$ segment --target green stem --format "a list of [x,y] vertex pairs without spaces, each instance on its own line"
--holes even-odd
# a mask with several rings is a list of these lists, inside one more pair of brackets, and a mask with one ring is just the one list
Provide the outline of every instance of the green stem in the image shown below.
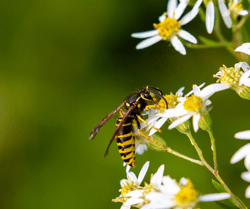
[[202,152],[192,135],[191,132],[187,132],[186,134],[190,140],[192,144],[196,150],[198,155],[199,155],[201,161],[208,170],[212,173],[225,189],[231,196],[234,201],[238,206],[241,209],[246,209],[248,208],[244,208],[231,191],[216,171],[207,163],[202,154]]
[[203,166],[204,166],[202,162],[198,160],[196,160],[194,159],[181,154],[173,150],[169,147],[167,148],[166,148],[168,152],[174,155],[189,161],[200,165]]
[[218,170],[217,156],[216,152],[215,139],[211,130],[208,131],[210,137],[211,143],[211,149],[213,153],[214,168],[215,173],[218,174],[219,171]]

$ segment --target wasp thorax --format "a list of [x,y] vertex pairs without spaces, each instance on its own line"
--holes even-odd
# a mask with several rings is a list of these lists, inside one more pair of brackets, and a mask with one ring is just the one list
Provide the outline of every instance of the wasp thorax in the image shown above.
[[163,22],[162,22],[158,24],[153,24],[154,28],[157,29],[158,29],[159,35],[164,39],[162,40],[167,40],[167,39],[172,37],[173,36],[179,31],[180,27],[181,27],[180,22],[173,18],[167,17],[165,13],[165,15],[166,17]]

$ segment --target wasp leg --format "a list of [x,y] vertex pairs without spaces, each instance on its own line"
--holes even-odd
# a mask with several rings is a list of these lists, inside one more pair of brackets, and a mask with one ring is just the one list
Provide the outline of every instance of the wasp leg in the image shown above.
[[157,144],[159,146],[166,152],[168,151],[158,142],[152,139],[148,136],[146,134],[142,133],[140,129],[138,129],[138,133],[146,138],[150,141]]
[[155,105],[148,105],[145,107],[145,111],[149,111],[150,109],[151,108],[156,109],[158,107]]
[[160,133],[162,132],[160,129],[156,128],[153,126],[147,123],[141,116],[137,115],[137,117],[140,121],[144,123],[148,126],[154,129]]

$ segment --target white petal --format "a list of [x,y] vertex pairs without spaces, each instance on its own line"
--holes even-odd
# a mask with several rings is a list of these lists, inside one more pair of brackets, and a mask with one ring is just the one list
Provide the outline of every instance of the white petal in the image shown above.
[[248,72],[242,73],[244,74],[240,77],[239,82],[239,84],[240,86],[245,83],[245,80],[246,82],[250,75],[250,70],[246,71]]
[[209,100],[206,100],[205,105],[206,106],[211,105],[213,103]]
[[181,21],[180,24],[182,26],[188,23],[196,17],[199,12],[199,8],[202,2],[202,0],[198,0],[195,4],[191,11],[189,12],[185,15],[183,17],[180,21]]
[[206,20],[205,20],[207,32],[210,34],[213,32],[214,24],[215,16],[215,12],[214,5],[213,1],[211,1],[207,4],[206,11]]
[[148,150],[148,149],[147,145],[143,144],[139,144],[137,145],[136,143],[136,148],[135,153],[141,155],[146,151]]
[[165,14],[161,14],[163,15],[159,16],[158,20],[160,21],[158,22],[163,22],[165,20],[166,16]]
[[177,6],[177,0],[169,0],[167,7],[167,16],[171,18],[173,18],[173,15],[175,10]]
[[131,181],[136,182],[138,182],[136,175],[132,172],[128,172],[127,175],[127,177],[131,179]]
[[143,38],[141,39],[146,38],[147,38],[158,35],[159,34],[158,29],[154,30],[144,32],[140,32],[131,34],[132,37],[135,38]]
[[171,118],[172,117],[177,117],[182,116],[189,113],[188,112],[188,111],[183,108],[185,107],[181,108],[175,107],[177,108],[171,109],[169,109],[165,111],[166,112],[162,114],[161,117]]
[[130,209],[132,207],[130,206],[126,206],[122,205],[120,209]]
[[249,66],[248,63],[244,62],[240,62],[235,64],[235,68],[242,68],[244,72],[247,72],[249,70]]
[[161,165],[157,171],[153,176],[150,181],[150,182],[156,186],[160,185],[161,184],[164,171],[165,166],[163,165]]
[[245,131],[239,132],[234,135],[235,138],[240,139],[250,139],[250,130]]
[[193,87],[193,91],[194,93],[193,94],[198,97],[202,96],[201,95],[201,92],[199,87],[198,86],[194,84]]
[[186,121],[192,117],[192,116],[188,114],[174,121],[168,128],[168,129],[172,129],[176,127]]
[[125,206],[128,206],[141,203],[142,201],[143,203],[143,199],[137,198],[132,198],[128,199],[125,203]]
[[140,185],[146,174],[149,166],[149,161],[147,161],[143,166],[138,176],[138,181],[139,185]]
[[179,183],[185,186],[187,185],[188,181],[189,180],[184,177],[183,177],[181,178]]
[[186,8],[188,4],[189,0],[184,0],[180,2],[175,11],[175,16],[173,17],[177,20],[180,18]]
[[249,172],[244,172],[241,174],[241,178],[246,181],[249,182],[250,182],[250,172],[248,171]]
[[246,53],[246,54],[250,55],[250,43],[245,43],[235,49],[235,51],[240,52]]
[[[154,127],[159,129],[159,127],[160,129],[162,125],[167,121],[168,117],[163,117],[165,118],[162,118],[155,123]],[[149,133],[149,136],[153,135],[156,131],[156,130],[152,128]]]
[[[192,90],[187,94],[185,95],[187,96],[191,96],[189,95],[193,94],[194,90]],[[203,83],[200,85],[199,84],[199,89],[201,89],[205,84],[205,82]]]
[[246,144],[237,151],[236,152],[232,157],[230,161],[232,164],[236,163],[243,159],[246,155],[250,153],[250,144]]
[[199,128],[198,121],[199,123],[200,118],[200,114],[196,114],[198,115],[194,115],[193,118],[193,127],[195,132],[197,132]]
[[184,30],[180,29],[178,33],[179,36],[184,39],[192,43],[196,44],[197,43],[197,39],[191,34],[188,32]]
[[126,179],[122,179],[120,182],[121,187],[122,186],[125,186],[127,181]]
[[218,83],[216,84],[211,84],[202,89],[201,93],[201,97],[205,100],[212,96],[215,93],[219,91],[220,91],[230,88],[230,87],[224,84]]
[[223,200],[227,199],[231,197],[231,195],[227,193],[219,193],[215,194],[209,194],[200,196],[199,199],[200,201],[205,202],[216,201]]
[[184,46],[181,41],[176,37],[178,36],[173,36],[175,37],[171,38],[171,43],[175,49],[175,50],[179,52],[183,55],[186,55],[186,50]]
[[137,198],[142,196],[143,194],[143,190],[136,190],[132,191],[126,194],[125,196],[128,197],[137,197]]
[[245,193],[246,198],[250,198],[250,186],[248,186]]
[[127,165],[126,168],[126,172],[127,174],[130,170],[131,166]]
[[250,87],[250,78],[249,78],[244,81],[244,85]]
[[231,19],[230,14],[226,5],[224,1],[225,0],[218,0],[219,8],[221,14],[224,21],[224,22],[228,28],[231,28],[232,27],[232,23]]
[[241,10],[238,14],[242,16],[244,16],[248,15],[248,11],[246,10]]
[[180,187],[177,185],[175,181],[168,176],[164,176],[162,180],[163,180],[163,182],[164,186],[160,187],[160,189],[163,193],[167,194],[171,194],[175,195],[176,194],[180,191]]
[[197,0],[197,2],[195,3],[193,8],[191,9],[195,10],[199,9],[200,6],[203,0]]
[[244,162],[244,166],[245,164],[246,169],[250,170],[250,150],[248,155],[246,155]]
[[183,89],[184,91],[185,87],[181,87],[181,88],[177,90],[176,94],[178,95],[176,96],[183,96],[184,92],[183,94]]
[[143,49],[148,47],[162,40],[162,37],[158,35],[153,37],[152,37],[142,41],[136,46],[136,49]]

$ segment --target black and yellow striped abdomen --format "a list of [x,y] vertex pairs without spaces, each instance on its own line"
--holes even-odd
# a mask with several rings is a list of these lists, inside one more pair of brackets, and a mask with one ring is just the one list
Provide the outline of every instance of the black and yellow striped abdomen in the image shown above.
[[[134,132],[132,123],[134,119],[134,117],[132,116],[128,116],[122,127],[120,132],[116,137],[117,144],[119,153],[120,153],[122,159],[126,164],[132,166],[134,169],[135,165],[135,143]],[[116,123],[116,127],[118,127],[123,118],[121,115],[117,120]]]

